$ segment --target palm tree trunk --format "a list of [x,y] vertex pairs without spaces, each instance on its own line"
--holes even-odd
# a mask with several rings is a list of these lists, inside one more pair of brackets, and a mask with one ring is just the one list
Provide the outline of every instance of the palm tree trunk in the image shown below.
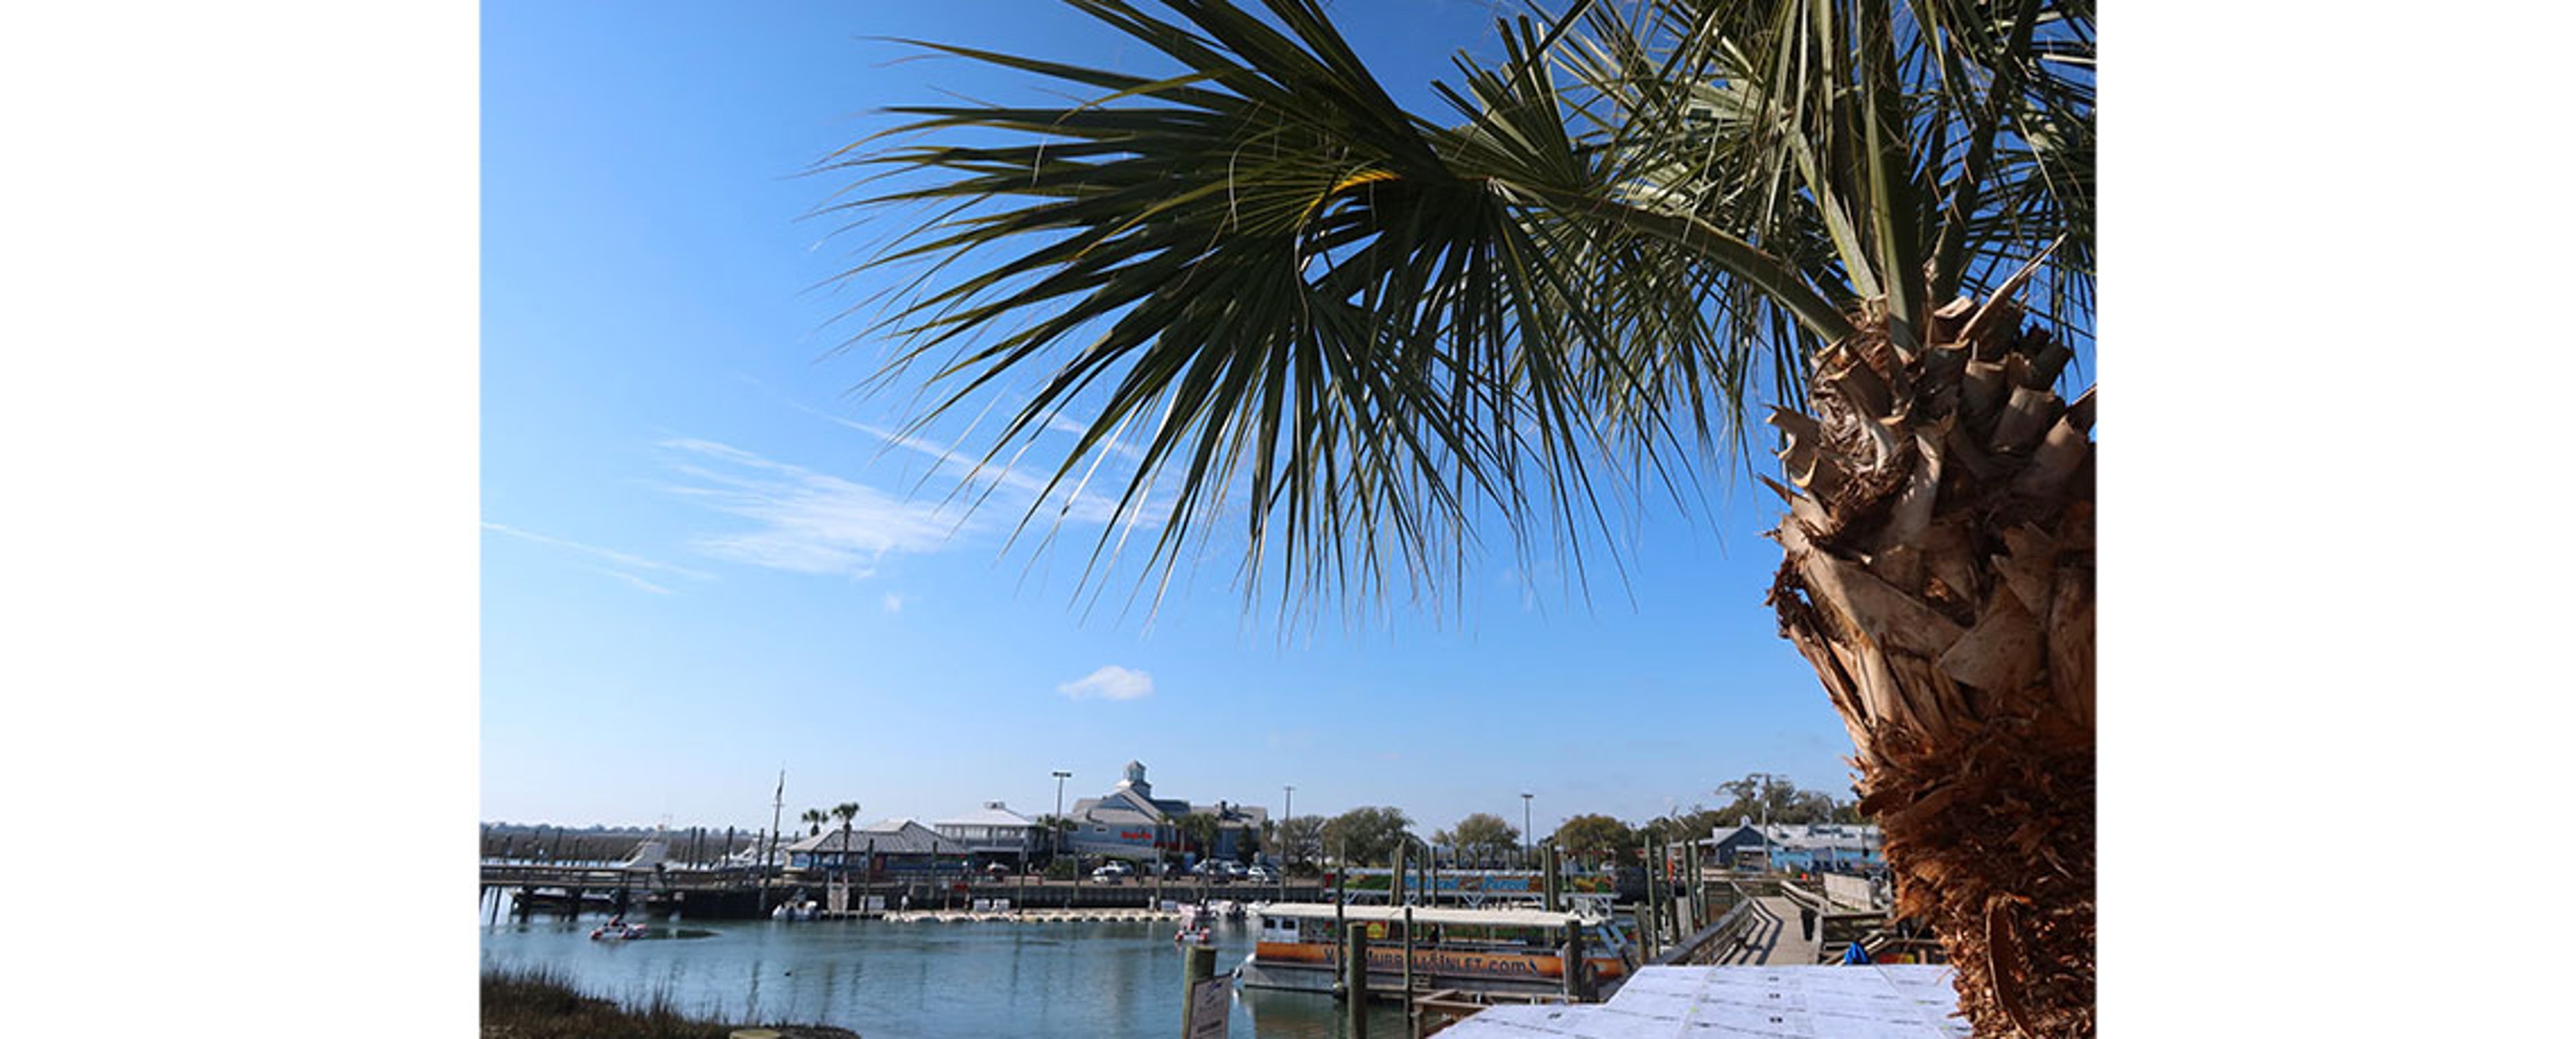
[[2024,329],[2010,286],[1981,309],[1962,299],[1930,317],[1917,355],[1896,348],[1877,312],[1817,359],[1812,415],[1777,410],[1771,421],[1786,433],[1789,514],[1774,532],[1786,555],[1770,597],[1784,634],[1813,665],[1854,741],[1864,810],[1880,822],[1900,913],[1929,922],[1954,965],[1962,1009],[1979,1036],[2092,1035],[2094,992],[2094,589],[2092,391],[2069,406],[2050,390],[2071,353],[2040,328]]

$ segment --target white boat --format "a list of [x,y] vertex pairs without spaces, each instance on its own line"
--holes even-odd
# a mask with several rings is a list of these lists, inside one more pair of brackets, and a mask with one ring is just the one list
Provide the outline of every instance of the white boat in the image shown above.
[[649,929],[646,925],[624,923],[621,917],[593,930],[588,937],[593,940],[625,940],[642,938],[647,936]]
[[787,921],[805,921],[817,919],[822,911],[818,901],[806,897],[803,890],[799,889],[795,894],[772,910],[771,914],[772,920]]
[[1501,909],[1273,903],[1260,908],[1260,927],[1254,952],[1237,968],[1236,976],[1244,987],[1328,993],[1338,985],[1343,942],[1340,926],[1365,927],[1369,935],[1367,990],[1377,994],[1401,993],[1406,978],[1404,938],[1408,911],[1413,931],[1412,970],[1415,981],[1433,988],[1507,994],[1540,995],[1563,992],[1567,962],[1562,950],[1568,930],[1580,930],[1584,940],[1583,970],[1602,992],[1626,978],[1636,967],[1631,949],[1612,917],[1524,908]]

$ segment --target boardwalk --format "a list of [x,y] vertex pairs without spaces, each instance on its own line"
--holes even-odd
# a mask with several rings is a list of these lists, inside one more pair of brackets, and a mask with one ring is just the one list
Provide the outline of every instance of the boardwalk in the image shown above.
[[1764,895],[1752,899],[1756,919],[1746,929],[1738,946],[1717,960],[1722,963],[1737,964],[1811,965],[1818,962],[1821,952],[1820,927],[1802,927],[1802,910],[1798,903],[1784,896]]

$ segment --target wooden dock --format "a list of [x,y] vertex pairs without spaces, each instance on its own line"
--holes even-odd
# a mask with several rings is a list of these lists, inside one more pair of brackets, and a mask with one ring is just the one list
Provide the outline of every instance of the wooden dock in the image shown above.
[[[803,898],[824,902],[830,882],[821,877],[789,873],[764,884],[739,872],[622,870],[613,867],[505,865],[483,865],[480,884],[486,895],[496,887],[510,893],[516,913],[640,912],[700,919],[754,919],[803,892]],[[1192,902],[1226,899],[1242,902],[1283,900],[1280,885],[1143,879],[1117,883],[1052,881],[1031,877],[945,874],[886,874],[848,886],[851,905],[863,905],[868,897],[882,898],[887,911],[969,911],[977,901],[1007,899],[1014,908],[1029,910],[1151,910],[1165,901]],[[1323,901],[1328,890],[1312,882],[1287,884],[1285,901]]]

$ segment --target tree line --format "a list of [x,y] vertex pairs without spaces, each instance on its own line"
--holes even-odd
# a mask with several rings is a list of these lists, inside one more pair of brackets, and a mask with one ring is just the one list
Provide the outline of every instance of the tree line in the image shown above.
[[[1415,821],[1400,808],[1366,805],[1333,816],[1303,815],[1280,820],[1272,829],[1272,847],[1291,867],[1332,863],[1373,866],[1391,864],[1397,846],[1410,846],[1413,855],[1432,854],[1443,864],[1466,868],[1516,868],[1529,864],[1522,830],[1494,813],[1474,812],[1426,838],[1414,832]],[[1698,805],[1633,824],[1599,812],[1575,815],[1536,842],[1565,850],[1583,867],[1591,868],[1635,858],[1647,842],[1705,838],[1717,830],[1744,824],[1862,823],[1856,802],[1838,799],[1825,792],[1801,789],[1782,777],[1757,773],[1718,785],[1713,792],[1730,799],[1718,807]]]

